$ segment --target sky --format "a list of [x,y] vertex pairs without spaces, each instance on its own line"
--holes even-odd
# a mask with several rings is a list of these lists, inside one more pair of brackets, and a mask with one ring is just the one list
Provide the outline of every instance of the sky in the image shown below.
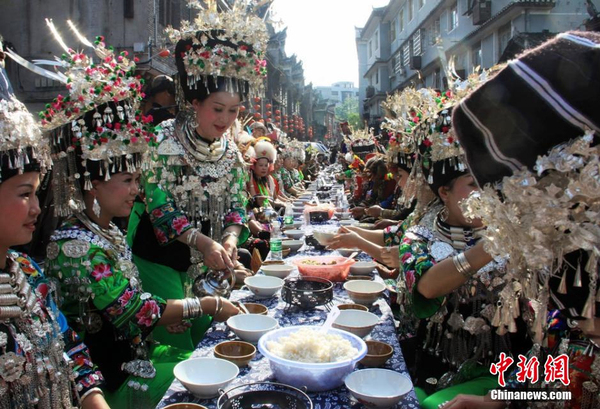
[[306,84],[311,83],[315,86],[329,86],[335,82],[346,81],[351,81],[358,87],[358,62],[355,39],[355,27],[363,27],[370,15],[373,7],[380,7],[388,4],[390,0],[275,0],[272,7],[275,14],[275,19],[281,21],[279,30],[287,26],[286,54],[290,56],[294,54],[303,62],[305,80]]

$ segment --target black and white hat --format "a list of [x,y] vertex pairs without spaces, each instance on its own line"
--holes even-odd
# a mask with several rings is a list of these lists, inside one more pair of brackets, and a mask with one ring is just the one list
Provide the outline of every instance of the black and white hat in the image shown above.
[[600,95],[600,34],[589,32],[566,32],[513,60],[492,79],[485,83],[455,107],[453,117],[455,131],[465,152],[469,168],[481,186],[498,181],[524,167],[532,170],[538,157],[547,153],[551,148],[580,136],[588,129],[600,133],[600,110],[598,106]]

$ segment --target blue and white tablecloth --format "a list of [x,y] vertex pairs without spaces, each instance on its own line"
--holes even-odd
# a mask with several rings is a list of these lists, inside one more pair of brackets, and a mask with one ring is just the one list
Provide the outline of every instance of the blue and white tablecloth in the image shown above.
[[[268,315],[276,318],[282,327],[296,325],[323,325],[328,312],[326,308],[322,306],[310,311],[286,308],[285,304],[278,295],[269,299],[257,299],[250,291],[236,290],[229,299],[236,301],[260,303],[268,307]],[[393,346],[394,354],[387,362],[383,368],[390,369],[408,375],[407,370],[396,334],[392,312],[386,300],[382,298],[377,301],[370,310],[380,317],[380,322],[373,330],[367,339],[371,339],[385,342]],[[355,400],[344,386],[332,391],[317,393],[309,393],[315,409],[355,409],[364,407]],[[256,357],[251,361],[249,367],[241,368],[239,375],[226,389],[242,384],[269,381],[276,381],[272,374],[268,360],[257,351]],[[194,353],[191,357],[212,357],[215,345],[226,340],[236,339],[235,334],[229,329],[225,323],[218,323],[210,328]],[[183,387],[179,381],[175,380],[157,407],[162,408],[169,404],[184,402],[192,402],[201,404],[211,409],[216,408],[217,398],[206,400],[197,399]],[[342,286],[343,283],[335,283],[333,304],[352,303]],[[413,390],[396,406],[404,408],[420,408]],[[323,252],[307,249],[305,245],[296,255],[286,258],[287,265],[293,257],[312,255],[339,254],[331,251]],[[292,277],[299,274],[294,270]],[[381,280],[379,276],[375,276],[375,280]],[[362,369],[360,363],[356,369]],[[361,254],[359,258],[365,257]]]

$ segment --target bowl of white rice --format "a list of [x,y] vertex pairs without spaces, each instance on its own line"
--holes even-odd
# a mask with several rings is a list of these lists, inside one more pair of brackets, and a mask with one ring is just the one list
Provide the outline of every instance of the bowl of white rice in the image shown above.
[[355,364],[366,355],[367,349],[365,342],[355,335],[332,327],[323,333],[318,326],[293,326],[273,330],[262,336],[258,344],[258,348],[261,354],[269,360],[271,369],[275,377],[279,382],[299,388],[306,387],[308,391],[317,392],[334,389],[342,385],[345,377],[354,370]]

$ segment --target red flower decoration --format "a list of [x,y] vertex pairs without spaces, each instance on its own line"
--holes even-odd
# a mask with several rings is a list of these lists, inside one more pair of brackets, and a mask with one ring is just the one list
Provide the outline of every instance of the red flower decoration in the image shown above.
[[98,264],[98,266],[97,264],[91,274],[95,279],[98,282],[105,278],[113,276],[113,274],[110,265],[102,263]]
[[153,300],[147,300],[144,304],[140,311],[135,315],[138,320],[138,324],[148,327],[152,326],[153,322],[159,317],[160,311],[157,303]]
[[121,306],[125,306],[131,299],[135,293],[134,292],[133,290],[126,290],[120,298],[118,299]]
[[186,217],[182,216],[179,217],[175,218],[172,223],[172,227],[174,228],[178,236],[182,233],[183,229],[190,225]]

